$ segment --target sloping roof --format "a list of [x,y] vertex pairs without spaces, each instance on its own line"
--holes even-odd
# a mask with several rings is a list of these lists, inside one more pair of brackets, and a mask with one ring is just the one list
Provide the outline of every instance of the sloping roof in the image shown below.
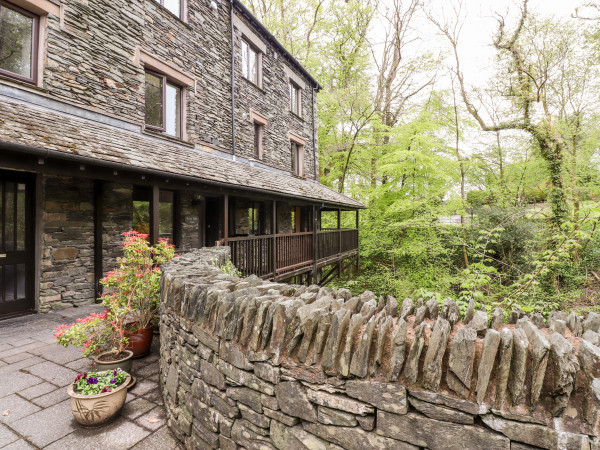
[[362,204],[316,182],[298,178],[271,170],[251,166],[245,163],[234,161],[167,140],[85,119],[37,106],[10,100],[3,96],[0,100],[0,142],[50,150],[68,155],[88,158],[99,163],[108,162],[124,164],[131,170],[142,170],[147,169],[173,176],[191,177],[199,182],[218,183],[238,189],[246,188],[288,197],[298,198],[353,208],[364,208]]

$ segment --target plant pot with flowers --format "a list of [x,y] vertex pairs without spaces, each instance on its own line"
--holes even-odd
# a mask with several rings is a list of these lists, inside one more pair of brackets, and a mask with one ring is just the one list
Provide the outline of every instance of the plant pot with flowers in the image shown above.
[[[127,372],[131,371],[132,359],[135,353],[128,348],[132,334],[142,329],[151,327],[152,320],[156,314],[159,306],[160,264],[172,259],[174,253],[173,246],[163,239],[154,247],[149,246],[146,235],[132,231],[123,234],[125,238],[123,246],[124,257],[118,259],[119,266],[116,270],[109,272],[100,282],[106,288],[100,299],[106,310],[100,314],[92,313],[88,317],[79,319],[74,323],[57,327],[54,335],[60,344],[66,346],[71,345],[82,347],[84,356],[92,358],[97,370],[110,370],[118,367]],[[141,349],[142,354],[148,350]]]
[[127,390],[131,378],[128,373],[119,369],[108,370],[108,371],[85,373],[80,373],[72,384],[68,388],[68,393],[71,399],[71,406],[74,417],[77,422],[86,427],[97,427],[108,423],[119,414],[126,400]]
[[120,306],[105,298],[102,304],[108,308],[103,313],[92,313],[84,318],[80,318],[74,323],[66,325],[61,325],[56,328],[54,336],[60,344],[66,347],[70,345],[81,347],[83,356],[90,358],[97,370],[106,370],[118,368],[129,373],[131,369],[133,353],[125,348],[129,342],[125,336],[125,321],[131,308],[126,305]]
[[146,234],[141,234],[134,231],[124,233],[123,257],[119,259],[119,267],[110,273],[101,281],[107,292],[103,299],[115,299],[118,304],[127,304],[131,306],[125,330],[125,336],[128,340],[127,349],[132,351],[134,358],[144,356],[149,353],[153,335],[153,322],[158,314],[160,303],[160,265],[174,258],[174,246],[168,243],[168,239],[162,239],[154,246],[149,245]]

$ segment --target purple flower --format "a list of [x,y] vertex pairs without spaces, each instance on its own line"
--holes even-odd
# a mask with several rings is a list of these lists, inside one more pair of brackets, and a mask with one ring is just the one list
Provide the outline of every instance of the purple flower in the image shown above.
[[113,371],[113,375],[115,378],[117,374],[117,370],[115,368]]
[[116,382],[116,378],[114,378],[110,380],[111,385],[112,384],[115,384]]
[[89,379],[88,377],[87,384],[97,384],[98,380],[97,377],[90,377]]

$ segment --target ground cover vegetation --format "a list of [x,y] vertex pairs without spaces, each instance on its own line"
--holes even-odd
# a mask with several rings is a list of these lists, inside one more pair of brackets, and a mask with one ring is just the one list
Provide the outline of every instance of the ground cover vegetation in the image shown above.
[[[323,88],[318,94],[320,182],[363,201],[368,208],[360,215],[360,271],[351,277],[336,282],[359,292],[365,289],[398,297],[453,298],[464,306],[471,297],[490,308],[519,306],[545,313],[557,308],[582,311],[597,308],[600,283],[600,151],[599,101],[600,89],[600,2],[575,5],[569,17],[555,17],[533,9],[527,0],[515,0],[508,9],[494,12],[495,31],[488,39],[480,36],[481,46],[490,56],[485,75],[469,73],[465,60],[474,56],[463,53],[464,31],[473,1],[369,0],[245,0],[248,7],[314,75]],[[342,216],[342,223],[352,226],[354,218]]]

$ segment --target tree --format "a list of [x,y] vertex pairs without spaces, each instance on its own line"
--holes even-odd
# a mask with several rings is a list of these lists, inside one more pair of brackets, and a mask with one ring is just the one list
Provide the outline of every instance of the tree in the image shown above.
[[565,154],[567,145],[558,124],[555,106],[552,101],[550,85],[554,80],[571,48],[568,38],[558,33],[553,34],[549,23],[539,22],[528,13],[528,0],[523,0],[520,15],[516,23],[510,31],[505,16],[497,16],[498,28],[493,44],[500,64],[496,95],[501,95],[508,107],[502,113],[498,110],[499,123],[494,123],[484,116],[481,105],[476,105],[469,93],[461,67],[458,46],[461,28],[462,2],[459,1],[455,9],[455,22],[439,21],[430,14],[430,19],[450,43],[455,59],[455,72],[460,88],[460,93],[467,110],[485,132],[499,132],[507,130],[519,130],[530,134],[537,144],[540,153],[547,166],[551,189],[550,200],[552,210],[551,221],[556,227],[561,225],[570,217],[563,174]]

